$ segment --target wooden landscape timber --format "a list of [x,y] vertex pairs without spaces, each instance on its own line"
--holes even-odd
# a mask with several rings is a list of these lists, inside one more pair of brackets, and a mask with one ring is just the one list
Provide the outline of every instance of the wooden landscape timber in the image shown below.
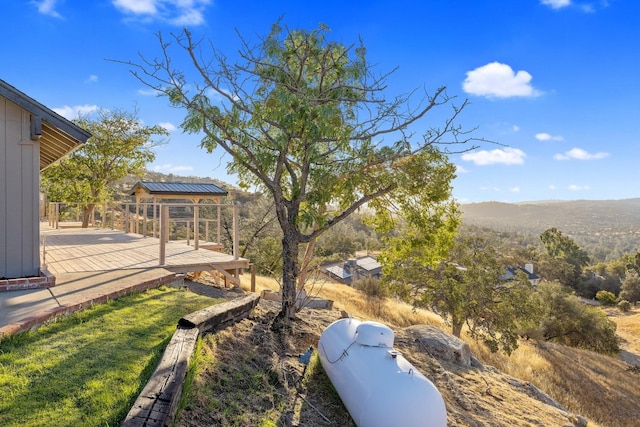
[[190,314],[179,320],[177,328],[156,369],[138,397],[121,425],[125,427],[159,427],[170,426],[175,418],[184,380],[189,366],[189,361],[194,350],[198,336],[202,333],[221,329],[248,316],[258,303],[260,298],[258,294],[250,294],[244,297],[213,306]]
[[200,333],[211,332],[224,327],[229,324],[234,323],[245,318],[258,303],[260,298],[258,294],[251,294],[245,297],[236,299],[220,304],[208,307],[204,309],[187,315],[180,319],[178,323],[178,327],[191,328],[197,328]]

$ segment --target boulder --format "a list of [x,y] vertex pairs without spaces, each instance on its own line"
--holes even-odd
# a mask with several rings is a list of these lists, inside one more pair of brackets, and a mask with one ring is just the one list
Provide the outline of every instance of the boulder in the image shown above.
[[439,360],[462,366],[467,368],[472,366],[472,357],[470,349],[467,343],[456,337],[443,331],[436,327],[425,325],[415,325],[406,328],[409,336],[423,344],[431,356]]

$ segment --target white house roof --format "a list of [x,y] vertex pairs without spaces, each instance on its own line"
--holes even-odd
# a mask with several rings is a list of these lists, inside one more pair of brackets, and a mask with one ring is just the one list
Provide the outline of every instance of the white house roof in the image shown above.
[[367,256],[366,257],[358,258],[356,262],[358,266],[368,271],[374,270],[380,268],[381,268],[381,264],[376,261],[373,257]]
[[345,269],[340,266],[335,265],[327,268],[326,271],[332,274],[341,279],[346,279],[351,277],[352,275],[351,273],[346,271]]

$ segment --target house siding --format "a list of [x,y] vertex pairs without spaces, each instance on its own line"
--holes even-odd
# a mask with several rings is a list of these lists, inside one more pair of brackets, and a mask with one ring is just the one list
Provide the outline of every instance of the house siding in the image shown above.
[[0,278],[10,278],[39,276],[39,227],[38,210],[39,196],[38,192],[39,168],[39,143],[30,140],[30,113],[6,98],[0,97],[0,244]]

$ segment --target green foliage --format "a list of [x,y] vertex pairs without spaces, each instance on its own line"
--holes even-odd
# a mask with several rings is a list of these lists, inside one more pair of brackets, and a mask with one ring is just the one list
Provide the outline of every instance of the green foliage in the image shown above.
[[597,308],[581,302],[571,289],[556,283],[543,283],[537,288],[544,308],[543,320],[540,325],[541,334],[545,340],[549,340],[576,347],[584,348],[603,353],[616,353],[619,349],[619,342],[615,333],[616,329],[616,324],[608,319],[603,311]]
[[55,164],[44,170],[41,175],[41,188],[50,201],[85,204],[85,212],[82,225],[86,226],[86,221],[95,204],[107,202],[113,200],[113,188],[115,183],[129,174],[141,175],[145,170],[146,164],[156,157],[151,148],[158,143],[153,141],[153,136],[165,136],[169,133],[160,126],[143,126],[134,114],[117,110],[113,111],[101,110],[95,119],[84,117],[75,121],[75,123],[93,134],[84,145]]
[[601,290],[596,293],[596,299],[602,304],[607,306],[611,306],[615,305],[617,299],[616,295],[611,292],[605,290]]
[[566,236],[556,228],[553,227],[544,231],[540,236],[541,241],[543,244],[546,252],[551,258],[564,261],[571,266],[566,273],[566,278],[562,283],[576,289],[579,287],[579,283],[583,268],[589,264],[590,260],[588,254],[577,245],[570,237]]
[[587,266],[590,260],[587,253],[581,249],[570,237],[563,235],[557,228],[553,227],[541,233],[540,238],[544,246],[546,251],[551,257],[564,259],[571,264],[580,267]]
[[633,270],[628,271],[624,280],[622,286],[620,294],[620,299],[623,299],[635,304],[636,302],[640,300],[640,276],[637,271]]
[[419,306],[431,308],[442,316],[452,328],[452,333],[459,338],[463,325],[467,324],[472,337],[482,340],[492,351],[502,350],[508,354],[517,347],[517,340],[520,332],[537,323],[541,309],[526,275],[518,275],[515,281],[505,282],[501,279],[505,271],[499,260],[495,249],[480,237],[464,237],[456,239],[448,256],[432,266],[415,261],[421,257],[408,258],[393,265],[385,264],[385,278],[394,294]]
[[382,284],[379,279],[372,277],[366,277],[360,278],[354,281],[353,287],[364,293],[367,298],[371,298],[380,299],[387,297],[388,293],[386,288]]
[[[171,104],[187,111],[182,127],[187,132],[204,134],[201,144],[209,153],[218,148],[229,154],[228,172],[237,175],[241,186],[260,189],[272,198],[277,220],[282,232],[282,257],[283,315],[293,317],[297,276],[301,273],[298,260],[300,245],[311,242],[366,204],[378,210],[389,209],[394,200],[387,197],[402,187],[402,198],[407,200],[417,193],[425,195],[430,191],[438,201],[447,192],[454,168],[437,148],[437,144],[461,144],[472,140],[453,122],[467,103],[453,107],[441,128],[431,127],[419,142],[412,139],[412,125],[434,108],[451,102],[443,87],[425,96],[423,103],[411,104],[407,95],[389,97],[386,93],[388,74],[378,74],[368,62],[364,45],[346,45],[328,39],[329,29],[323,25],[312,31],[284,28],[276,23],[269,34],[256,45],[243,42],[239,63],[229,63],[223,54],[212,50],[213,61],[206,60],[201,44],[194,42],[188,29],[174,37],[175,45],[159,38],[163,53],[161,60],[144,60],[142,64],[130,64],[136,77],[167,96]],[[188,82],[185,71],[173,69],[170,50],[176,45],[184,50],[193,63],[200,81]]]
[[363,222],[363,216],[357,213],[353,213],[350,217],[335,225],[320,236],[317,240],[315,254],[321,257],[325,258],[341,260],[354,255],[360,250],[373,251],[380,249],[382,244],[375,231]]
[[621,312],[626,313],[630,311],[631,309],[631,304],[629,301],[625,300],[622,300],[618,302],[617,306]]

